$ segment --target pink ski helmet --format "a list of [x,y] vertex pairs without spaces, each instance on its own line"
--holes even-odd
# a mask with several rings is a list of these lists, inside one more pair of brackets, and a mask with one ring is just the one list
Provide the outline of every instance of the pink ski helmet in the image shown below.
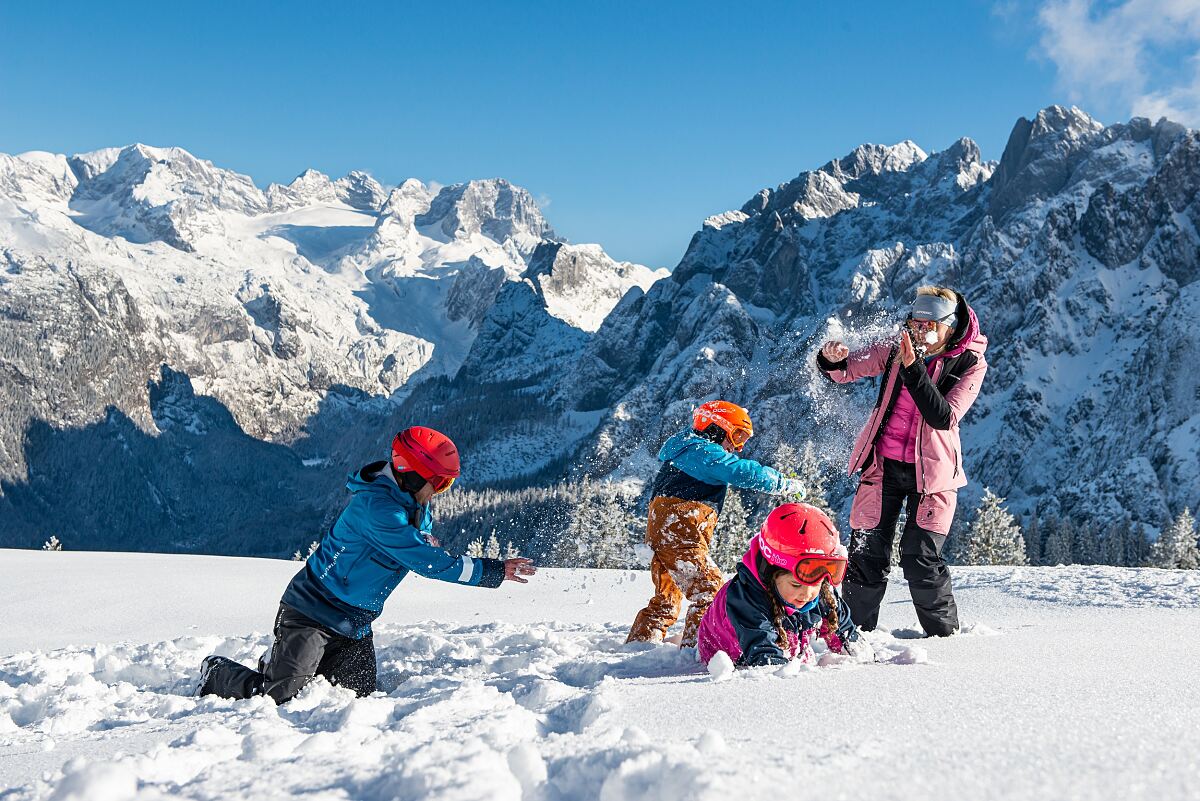
[[835,526],[826,514],[816,507],[806,503],[786,503],[771,511],[757,536],[760,552],[768,563],[787,570],[803,583],[811,585],[819,584],[827,578],[834,585],[840,584],[844,577],[847,564],[847,551],[841,543]]

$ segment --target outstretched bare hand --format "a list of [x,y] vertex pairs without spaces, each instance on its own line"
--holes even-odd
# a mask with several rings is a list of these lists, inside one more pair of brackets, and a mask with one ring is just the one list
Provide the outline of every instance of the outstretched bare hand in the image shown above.
[[836,363],[848,357],[850,349],[841,342],[836,340],[826,341],[821,350],[821,354],[830,362]]
[[532,560],[525,558],[518,557],[504,560],[505,580],[521,583],[528,583],[524,576],[533,576],[537,571]]

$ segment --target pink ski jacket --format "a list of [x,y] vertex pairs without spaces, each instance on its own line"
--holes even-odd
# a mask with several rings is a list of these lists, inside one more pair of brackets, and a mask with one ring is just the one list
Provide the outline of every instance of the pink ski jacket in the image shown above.
[[[987,368],[985,353],[988,339],[981,332],[976,315],[959,294],[959,326],[942,358],[935,360],[927,373],[923,360],[919,359],[909,368],[902,368],[895,342],[877,342],[855,351],[839,363],[830,363],[818,354],[818,366],[833,382],[846,383],[863,378],[884,375],[874,409],[857,437],[848,465],[849,475],[862,470],[861,485],[871,485],[881,479],[882,461],[877,454],[877,444],[893,413],[902,387],[908,387],[920,417],[915,431],[914,458],[917,489],[921,493],[920,526],[943,534],[948,533],[958,489],[967,484],[959,432],[960,423],[978,396]],[[869,529],[878,524],[877,493],[857,493],[850,520],[852,529]]]

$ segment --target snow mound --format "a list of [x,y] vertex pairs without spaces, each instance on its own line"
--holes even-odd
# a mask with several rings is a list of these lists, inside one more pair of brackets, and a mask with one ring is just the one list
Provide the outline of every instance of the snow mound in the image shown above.
[[[371,797],[385,786],[399,797],[513,798],[545,785],[553,797],[591,797],[591,788],[602,787],[601,798],[705,798],[728,789],[714,777],[704,777],[704,758],[727,748],[720,732],[706,731],[693,745],[665,747],[636,728],[626,728],[616,683],[641,680],[700,681],[705,676],[692,648],[624,644],[625,622],[617,624],[487,624],[453,627],[432,623],[380,626],[376,633],[381,693],[361,699],[320,679],[309,685],[295,701],[281,708],[262,698],[243,701],[190,697],[201,658],[215,652],[251,665],[270,643],[270,635],[254,634],[239,638],[191,637],[150,644],[69,648],[47,653],[27,651],[0,659],[0,717],[18,744],[38,748],[48,737],[95,741],[111,730],[156,721],[172,735],[142,755],[120,757],[106,764],[82,762],[65,765],[60,779],[32,784],[20,798],[133,797],[118,794],[135,785],[182,797],[245,797],[284,792],[301,796],[334,785],[354,797]],[[793,663],[778,671],[740,671],[747,679],[787,678],[816,670]],[[734,677],[733,664],[714,659],[724,680]],[[663,774],[694,776],[681,784],[663,783]]]

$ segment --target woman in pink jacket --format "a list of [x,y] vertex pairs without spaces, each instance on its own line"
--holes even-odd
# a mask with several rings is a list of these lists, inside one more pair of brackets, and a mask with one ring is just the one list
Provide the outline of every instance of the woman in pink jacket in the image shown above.
[[958,426],[979,393],[987,365],[984,355],[987,343],[975,314],[960,293],[943,287],[921,287],[898,342],[877,342],[851,353],[841,341],[826,341],[817,356],[818,367],[837,384],[881,375],[880,389],[874,409],[858,437],[850,458],[849,474],[861,473],[850,516],[850,563],[842,592],[854,619],[863,630],[874,630],[886,586],[896,527],[902,505],[907,504],[907,520],[900,541],[901,564],[919,620],[927,636],[947,636],[960,627],[949,572],[941,554],[955,512],[957,490],[966,484]]

